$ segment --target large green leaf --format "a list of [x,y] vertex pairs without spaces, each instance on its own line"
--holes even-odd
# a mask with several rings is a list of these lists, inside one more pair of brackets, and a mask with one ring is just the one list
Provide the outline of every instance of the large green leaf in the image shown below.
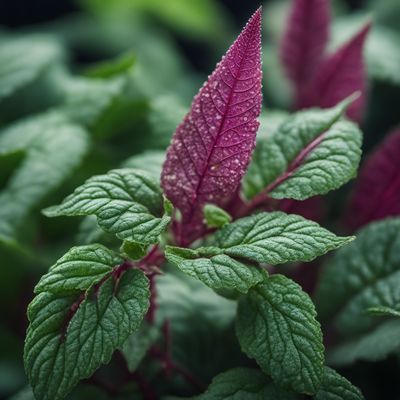
[[265,279],[265,273],[260,267],[251,265],[255,263],[276,264],[298,261],[310,261],[316,257],[345,244],[354,239],[350,237],[338,237],[315,223],[296,215],[290,215],[280,212],[264,212],[237,220],[233,223],[224,226],[210,241],[216,246],[204,247],[192,250],[168,246],[166,250],[166,255],[168,259],[185,273],[200,280],[207,285],[214,289],[236,289],[244,294],[251,287]]
[[220,374],[214,378],[205,393],[190,399],[195,400],[280,400],[294,400],[296,395],[277,386],[264,374],[259,370],[248,368],[236,368]]
[[271,197],[279,199],[286,198],[301,200],[336,189],[354,177],[360,160],[362,135],[357,126],[348,121],[339,120],[351,101],[349,99],[328,110],[314,109],[298,112],[279,125],[272,135],[258,141],[249,169],[245,177],[243,186],[246,197],[251,198],[263,191]]
[[321,387],[314,397],[315,400],[363,400],[364,398],[362,394],[358,388],[354,386],[346,379],[329,367],[325,367],[324,374]]
[[279,264],[297,261],[310,261],[316,257],[341,246],[351,241],[353,237],[338,237],[315,223],[296,215],[288,215],[281,212],[268,213],[264,212],[240,219],[223,227],[210,241],[216,246],[204,247],[192,250],[168,246],[166,250],[166,255],[168,259],[185,273],[200,280],[207,285],[214,289],[235,289],[245,293],[249,288],[265,279],[265,272],[252,263]]
[[129,169],[111,170],[108,174],[92,177],[79,187],[59,205],[48,208],[43,212],[50,217],[65,215],[69,216],[82,215],[97,215],[98,225],[107,232],[115,234],[120,238],[143,243],[156,243],[160,234],[165,230],[170,220],[168,215],[163,215],[163,196],[157,180],[151,176],[139,170]]
[[[59,279],[61,269],[65,278],[69,268],[61,259],[36,288],[37,295],[28,308],[29,325],[26,338],[24,355],[25,367],[36,398],[54,400],[63,399],[79,380],[90,376],[100,365],[109,361],[114,350],[122,345],[132,332],[138,328],[149,305],[149,288],[148,280],[140,270],[131,270],[115,269],[115,273],[111,267],[117,259],[109,250],[99,247],[89,246],[71,250],[75,258],[71,266],[73,273],[65,279]],[[91,288],[79,294],[82,288]],[[49,279],[52,275],[56,276],[53,280]],[[81,264],[77,268],[78,258]]]
[[350,335],[364,332],[375,325],[377,317],[367,312],[370,308],[382,306],[396,308],[400,302],[400,218],[393,218],[370,224],[359,232],[356,240],[349,246],[338,251],[323,271],[317,290],[317,306],[320,316],[325,319],[334,317],[337,328],[345,335]]
[[61,113],[54,112],[32,117],[20,122],[16,123],[0,132],[0,156],[18,153],[22,153],[26,155],[19,167],[11,176],[6,187],[0,194],[0,240],[11,243],[15,241],[16,234],[24,219],[32,208],[38,204],[49,192],[59,185],[75,169],[86,153],[88,146],[88,136],[86,131],[79,126],[69,122]]
[[273,275],[266,281],[251,289],[248,294],[241,299],[239,303],[236,325],[236,331],[242,349],[249,357],[254,358],[263,370],[278,384],[301,393],[313,394],[318,391],[323,377],[324,351],[320,326],[316,318],[316,313],[312,301],[299,285],[282,275]]

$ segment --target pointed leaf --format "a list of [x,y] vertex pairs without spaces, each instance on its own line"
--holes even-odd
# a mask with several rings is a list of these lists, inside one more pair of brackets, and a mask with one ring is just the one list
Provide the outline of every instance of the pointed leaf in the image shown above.
[[[202,257],[201,250],[199,251],[168,246],[166,249],[166,255],[167,259],[181,270],[188,275],[198,279],[208,286],[215,290],[224,289],[233,289],[245,294],[251,287],[267,278],[267,273],[263,269],[235,260],[235,259],[223,254],[210,255]],[[209,251],[211,254],[211,248],[204,248],[205,252]]]
[[368,308],[382,306],[396,308],[400,302],[400,293],[398,289],[400,284],[400,218],[378,221],[367,226],[358,233],[357,240],[345,248],[338,251],[323,271],[317,290],[316,298],[320,317],[325,319],[334,317],[337,328],[345,335],[350,335],[364,332],[376,325],[376,318],[367,312]]
[[195,250],[172,247],[167,247],[166,255],[169,260],[188,275],[195,277],[214,289],[235,289],[245,293],[251,287],[265,279],[265,273],[261,268],[251,265],[255,263],[264,263],[273,265],[297,261],[310,261],[318,256],[352,241],[353,237],[338,237],[315,223],[296,215],[288,215],[281,212],[265,212],[243,218],[225,226],[214,235],[212,242],[214,247],[201,247]]
[[[24,363],[37,400],[62,400],[80,380],[89,377],[101,364],[109,362],[114,350],[122,345],[131,333],[138,328],[149,305],[149,295],[148,280],[140,270],[128,270],[118,277],[111,276],[84,295],[71,295],[42,292],[37,295],[28,308],[28,317],[30,322],[25,343]],[[85,270],[90,275],[90,266]]]
[[92,177],[79,187],[59,205],[48,208],[44,211],[45,215],[52,217],[58,216],[93,215],[97,216],[99,226],[107,232],[115,234],[119,238],[148,244],[157,242],[159,236],[166,228],[170,220],[168,215],[162,216],[163,202],[162,194],[156,179],[139,170],[129,169],[111,170],[108,174]]
[[47,113],[18,122],[0,132],[0,156],[20,152],[24,153],[25,157],[19,167],[11,176],[6,187],[0,194],[0,241],[15,242],[19,227],[32,208],[36,206],[45,196],[60,184],[78,165],[88,150],[88,133],[79,126],[72,123],[59,113]]
[[330,19],[330,5],[328,0],[293,0],[282,41],[280,51],[280,56],[282,64],[285,69],[288,76],[294,85],[295,90],[296,102],[301,104],[304,91],[314,76],[323,58],[329,35]]
[[47,292],[56,293],[69,294],[72,292],[88,290],[94,283],[98,282],[112,271],[114,267],[122,263],[123,259],[105,247],[97,244],[92,245],[73,247],[50,268],[48,273],[43,276],[35,288],[35,293]]
[[372,23],[368,23],[352,38],[332,54],[327,57],[320,66],[317,74],[309,90],[309,99],[299,106],[303,107],[318,106],[324,108],[331,107],[351,94],[357,91],[361,92],[361,96],[348,108],[347,115],[356,122],[361,120],[366,100],[366,74],[363,53],[366,38]]
[[359,389],[351,384],[350,382],[335,371],[329,367],[325,367],[324,374],[321,387],[314,397],[315,400],[364,400],[363,396]]
[[290,117],[268,138],[258,141],[249,169],[245,177],[243,187],[246,197],[251,198],[262,192],[271,197],[279,199],[286,198],[301,200],[336,189],[354,177],[360,160],[362,135],[358,128],[352,122],[339,120],[352,99],[350,98],[331,109],[325,110],[315,109],[299,112]]
[[397,129],[387,136],[383,142],[367,160],[361,169],[359,177],[357,181],[347,216],[347,223],[352,229],[356,229],[374,220],[377,220],[392,216],[400,215],[400,129]]
[[282,275],[273,275],[266,281],[251,289],[247,295],[240,300],[236,324],[236,331],[242,350],[250,357],[255,359],[265,373],[271,376],[276,383],[284,387],[290,388],[300,393],[313,394],[318,390],[323,376],[324,352],[321,329],[316,317],[314,306],[308,295],[302,291],[299,285]]
[[179,238],[181,242],[192,242],[204,228],[202,207],[208,202],[221,206],[234,194],[247,167],[254,146],[258,123],[256,119],[261,110],[261,70],[260,47],[261,11],[259,9],[252,17],[240,35],[228,51],[194,99],[191,109],[177,129],[168,151],[162,174],[162,185],[167,196],[181,212],[183,229]]
[[257,369],[245,368],[234,368],[218,375],[213,379],[206,392],[198,396],[189,398],[195,400],[233,400],[237,399],[244,400],[296,400],[296,395],[281,388],[274,384],[270,378]]

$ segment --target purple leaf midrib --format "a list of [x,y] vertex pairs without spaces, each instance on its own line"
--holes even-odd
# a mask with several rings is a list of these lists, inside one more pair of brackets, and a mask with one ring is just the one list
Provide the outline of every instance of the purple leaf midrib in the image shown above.
[[[188,215],[188,221],[191,221],[195,210],[195,205],[198,199],[199,195],[199,190],[207,173],[209,166],[210,160],[211,160],[215,150],[217,142],[221,135],[224,131],[223,130],[231,106],[232,97],[235,92],[236,85],[240,78],[242,72],[241,67],[248,50],[252,35],[257,26],[252,26],[252,28],[244,50],[241,58],[240,63],[237,67],[237,76],[231,72],[232,77],[234,78],[234,82],[232,86],[230,91],[229,96],[226,102],[226,108],[217,132],[213,140],[211,150],[208,155],[205,163],[203,169],[199,175],[199,180],[196,186],[194,193],[193,199],[191,202],[191,209]],[[202,105],[202,100],[200,104]]]

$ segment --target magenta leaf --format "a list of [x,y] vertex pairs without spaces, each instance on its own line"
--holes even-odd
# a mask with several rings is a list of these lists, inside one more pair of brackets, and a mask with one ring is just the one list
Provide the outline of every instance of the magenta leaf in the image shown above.
[[392,132],[369,158],[362,167],[347,215],[346,222],[349,227],[356,229],[372,221],[381,219],[391,216],[400,215],[400,127]]
[[363,57],[363,49],[366,38],[371,26],[370,21],[353,37],[332,54],[326,57],[320,66],[314,80],[310,85],[307,93],[299,106],[303,108],[305,107],[318,106],[323,108],[327,108],[331,107],[351,94],[357,91],[361,92],[361,96],[355,101],[351,105],[347,110],[347,116],[356,121],[361,120],[366,98],[366,75]]
[[247,168],[255,143],[256,134],[259,124],[257,118],[260,113],[262,100],[261,89],[261,9],[257,9],[243,30],[194,99],[190,110],[176,130],[163,167],[161,182],[166,195],[180,211],[182,216],[178,237],[180,244],[189,243],[201,235],[204,228],[202,206],[207,202],[223,207],[235,192]]
[[330,6],[328,0],[293,0],[286,28],[280,48],[280,58],[287,75],[294,85],[296,104],[301,104],[306,93],[308,85],[314,76],[323,58],[326,45],[329,37],[330,19]]

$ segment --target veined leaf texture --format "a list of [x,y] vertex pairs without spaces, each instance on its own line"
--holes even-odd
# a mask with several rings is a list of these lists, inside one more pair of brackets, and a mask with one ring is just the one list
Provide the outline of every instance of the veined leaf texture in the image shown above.
[[260,114],[262,97],[261,92],[261,7],[253,15],[243,30],[194,99],[189,112],[177,129],[167,153],[167,157],[163,167],[161,182],[166,195],[180,211],[182,215],[182,223],[178,232],[178,240],[181,245],[187,244],[199,237],[205,228],[203,221],[203,204],[210,203],[223,206],[234,194],[247,167],[255,144],[256,133],[259,125],[257,118]]

